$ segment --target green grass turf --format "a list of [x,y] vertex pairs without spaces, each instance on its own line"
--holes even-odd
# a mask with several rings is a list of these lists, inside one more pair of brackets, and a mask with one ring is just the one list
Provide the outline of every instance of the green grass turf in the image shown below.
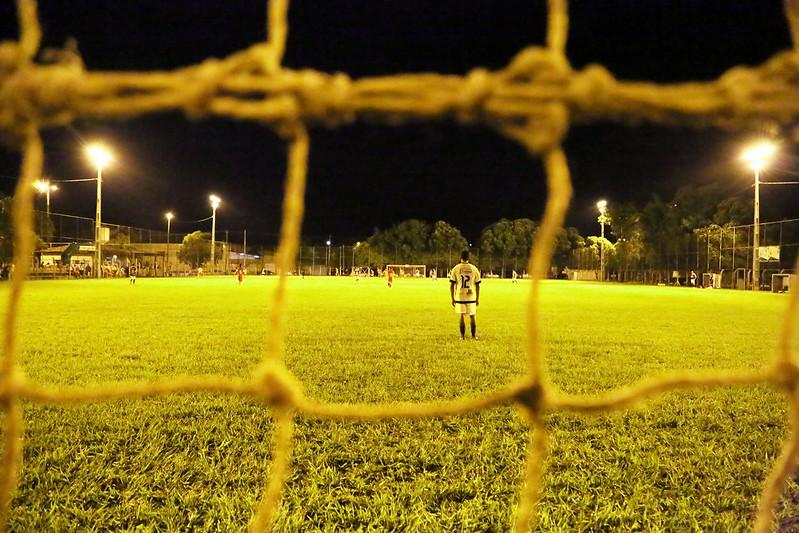
[[[26,404],[25,464],[10,526],[17,531],[82,530],[240,530],[246,524],[269,473],[271,419],[265,409],[231,396],[195,394],[66,408]],[[609,530],[748,530],[758,495],[786,429],[786,406],[780,395],[765,386],[671,392],[639,409],[595,416],[554,413],[547,417],[552,430],[546,489],[539,511],[540,529],[550,531]],[[279,519],[280,531],[379,530],[432,531],[507,531],[516,505],[526,437],[525,424],[513,407],[442,420],[359,423],[299,419],[292,472]],[[524,320],[529,283],[485,280],[478,315],[480,341],[459,341],[446,280],[398,280],[390,291],[380,279],[289,279],[290,312],[286,362],[312,398],[364,402],[450,398],[493,390],[525,373]],[[43,384],[77,385],[201,374],[246,375],[262,355],[274,278],[249,277],[240,288],[232,278],[141,279],[133,288],[126,280],[30,282],[24,295],[20,326],[20,361],[28,377]],[[596,392],[675,369],[745,369],[764,366],[772,355],[786,299],[784,295],[546,281],[541,289],[548,376],[558,387],[571,392]],[[798,509],[793,495],[777,510],[786,528]]]

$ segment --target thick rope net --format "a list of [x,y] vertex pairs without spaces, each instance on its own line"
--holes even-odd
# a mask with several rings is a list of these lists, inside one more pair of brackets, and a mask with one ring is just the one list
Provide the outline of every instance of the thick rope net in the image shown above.
[[[572,192],[569,170],[561,142],[571,123],[604,120],[701,127],[748,128],[788,124],[799,118],[799,0],[784,0],[795,49],[778,53],[759,67],[734,67],[714,81],[666,84],[618,81],[601,65],[572,70],[565,53],[568,30],[567,0],[549,0],[547,46],[525,48],[502,70],[473,69],[468,75],[408,74],[351,80],[347,75],[285,69],[281,65],[287,34],[288,0],[271,0],[268,7],[268,39],[227,57],[168,72],[88,72],[75,52],[61,51],[53,63],[35,62],[42,38],[35,0],[17,0],[20,40],[0,42],[0,134],[22,149],[23,161],[13,205],[16,274],[12,280],[4,329],[3,359],[0,365],[0,402],[4,411],[4,443],[0,466],[0,526],[5,530],[22,466],[23,442],[22,401],[61,405],[201,392],[247,396],[271,410],[275,424],[271,472],[248,528],[261,532],[272,528],[291,466],[295,419],[300,416],[344,420],[416,419],[453,416],[515,403],[529,421],[529,440],[514,527],[518,533],[535,527],[538,502],[544,482],[548,440],[546,414],[557,411],[600,412],[625,408],[671,390],[694,387],[771,385],[787,397],[790,430],[761,492],[753,529],[764,533],[772,527],[775,506],[799,455],[799,363],[789,350],[799,299],[799,291],[791,291],[775,357],[765,369],[741,372],[678,372],[598,394],[567,394],[556,389],[543,372],[539,293]],[[16,360],[18,311],[32,252],[33,181],[41,175],[44,157],[40,129],[65,125],[81,118],[117,119],[180,109],[192,118],[208,115],[260,122],[276,130],[288,142],[288,163],[280,242],[277,254],[278,279],[263,360],[245,381],[220,375],[78,388],[57,388],[28,381]],[[309,144],[307,125],[335,126],[356,121],[394,124],[435,119],[484,124],[517,142],[544,162],[550,193],[529,261],[531,292],[527,312],[527,376],[485,396],[419,403],[359,404],[318,402],[304,395],[301,384],[282,362],[286,332],[286,276],[295,258],[300,239]]]

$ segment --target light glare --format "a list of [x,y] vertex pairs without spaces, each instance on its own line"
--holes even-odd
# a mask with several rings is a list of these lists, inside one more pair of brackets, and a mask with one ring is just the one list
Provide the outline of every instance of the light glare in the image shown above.
[[40,193],[44,193],[48,191],[54,191],[58,190],[58,187],[46,180],[37,180],[34,184],[35,189]]
[[114,159],[110,151],[101,144],[92,144],[86,147],[86,152],[88,157],[94,166],[101,170]]
[[763,141],[753,145],[742,152],[741,158],[753,171],[761,171],[773,158],[777,150],[777,146],[773,143],[768,141]]
[[221,202],[221,200],[218,196],[214,195],[210,195],[209,198],[211,205],[213,209],[217,209]]
[[171,221],[174,218],[174,214],[171,212],[167,212],[165,215],[166,219]]
[[607,206],[607,201],[605,200],[599,200],[596,205],[602,215],[603,214],[604,214],[606,210]]

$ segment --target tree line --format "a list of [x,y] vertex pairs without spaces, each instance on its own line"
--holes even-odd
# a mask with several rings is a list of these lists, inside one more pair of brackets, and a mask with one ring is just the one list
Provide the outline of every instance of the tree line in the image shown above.
[[[670,200],[664,200],[656,195],[643,205],[632,203],[621,203],[608,206],[607,216],[610,232],[616,241],[605,240],[602,244],[599,237],[588,237],[582,254],[598,260],[600,247],[604,246],[608,272],[613,273],[621,280],[628,279],[631,272],[686,271],[696,268],[697,257],[701,255],[709,261],[718,259],[718,251],[697,250],[697,244],[701,239],[717,238],[724,238],[725,232],[731,233],[732,226],[744,224],[752,220],[753,212],[753,200],[728,194],[723,187],[716,184],[691,185],[680,188]],[[707,266],[700,264],[701,270]]]
[[[729,194],[718,184],[682,186],[668,201],[656,195],[642,205],[631,203],[610,203],[606,214],[608,239],[581,235],[577,228],[569,227],[561,230],[556,241],[551,274],[556,277],[565,267],[598,269],[600,248],[604,250],[607,272],[616,274],[619,279],[626,279],[631,271],[690,270],[700,252],[696,249],[697,239],[723,239],[732,226],[746,223],[752,219],[753,203],[751,199]],[[383,230],[376,230],[373,235],[354,248],[354,260],[357,265],[381,266],[389,263],[422,264],[447,270],[456,262],[462,250],[471,248],[476,262],[482,271],[508,277],[513,269],[520,273],[525,270],[538,226],[537,222],[528,218],[510,219],[503,218],[484,228],[475,246],[471,246],[458,228],[442,220],[431,223],[416,219],[405,220]],[[185,236],[178,255],[183,262],[198,266],[208,261],[210,234],[197,231]],[[10,218],[11,197],[0,197],[0,260],[10,261],[13,250],[13,230]],[[707,253],[702,256],[709,263],[720,259],[721,251],[708,245]],[[38,228],[37,240],[40,245],[52,228]]]
[[[753,200],[730,194],[718,184],[683,186],[667,201],[656,195],[642,205],[630,202],[609,205],[606,216],[608,238],[603,241],[600,236],[583,236],[575,226],[562,229],[557,237],[551,265],[551,277],[558,277],[566,267],[599,269],[600,247],[604,250],[607,271],[619,279],[628,279],[630,272],[682,270],[692,269],[697,257],[696,240],[725,234],[733,226],[743,224],[752,219]],[[355,249],[356,264],[384,265],[388,263],[419,264],[449,268],[456,261],[461,250],[471,247],[459,229],[444,221],[431,223],[412,218],[377,232]],[[508,277],[513,269],[521,274],[525,270],[538,226],[537,222],[527,218],[510,220],[502,218],[483,229],[472,252],[482,271]],[[719,252],[707,251],[707,261],[717,261]]]
[[[431,223],[416,219],[403,221],[384,230],[378,230],[368,239],[355,248],[355,260],[358,265],[413,264],[425,264],[432,267],[448,269],[459,260],[460,251],[472,248],[475,262],[480,265],[481,271],[507,277],[513,269],[520,273],[525,270],[538,226],[535,221],[525,218],[511,220],[502,218],[483,229],[476,247],[472,247],[459,229],[442,220]],[[585,241],[576,228],[565,228],[558,235],[553,265],[565,267],[573,250],[584,245]]]

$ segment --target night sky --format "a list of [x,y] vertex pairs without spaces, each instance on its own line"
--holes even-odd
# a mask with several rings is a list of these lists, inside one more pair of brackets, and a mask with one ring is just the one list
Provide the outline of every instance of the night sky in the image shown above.
[[[540,218],[545,200],[544,177],[539,163],[519,146],[482,127],[461,127],[446,121],[397,127],[358,124],[334,130],[312,129],[304,240],[319,245],[331,234],[334,244],[350,244],[403,219],[445,220],[460,228],[469,240],[476,241],[482,228],[501,218]],[[178,114],[165,114],[121,122],[84,121],[45,133],[46,171],[54,180],[92,177],[92,170],[83,158],[82,143],[99,138],[115,150],[118,161],[104,173],[103,221],[156,229],[164,226],[163,212],[174,210],[173,232],[210,229],[210,223],[189,223],[210,215],[207,196],[215,192],[223,198],[216,229],[238,231],[247,228],[249,241],[274,244],[278,230],[285,165],[285,145],[267,127],[221,119],[189,120]],[[523,47],[544,42],[546,16],[545,1],[393,1],[293,1],[285,66],[347,73],[354,77],[428,71],[463,75],[474,67],[501,68]],[[600,62],[619,78],[668,82],[714,79],[735,64],[757,65],[791,44],[780,0],[680,0],[585,0],[571,2],[568,54],[574,68]],[[74,37],[88,70],[138,70],[171,69],[230,54],[264,38],[266,13],[264,1],[139,0],[135,2],[79,0],[39,0],[45,47],[62,47],[67,38]],[[725,183],[732,192],[746,192],[752,177],[735,158],[743,145],[759,133],[600,125],[573,127],[565,144],[576,191],[567,223],[590,235],[596,232],[594,205],[597,200],[646,202],[654,194],[670,198],[679,186],[692,183]],[[52,197],[52,211],[92,217],[94,213],[94,183],[66,184]],[[763,191],[762,220],[799,217],[799,185]],[[0,148],[0,191],[10,194],[19,171],[19,154]],[[17,27],[13,1],[0,3],[0,39],[16,39]],[[788,138],[774,178],[795,177],[799,166]]]

